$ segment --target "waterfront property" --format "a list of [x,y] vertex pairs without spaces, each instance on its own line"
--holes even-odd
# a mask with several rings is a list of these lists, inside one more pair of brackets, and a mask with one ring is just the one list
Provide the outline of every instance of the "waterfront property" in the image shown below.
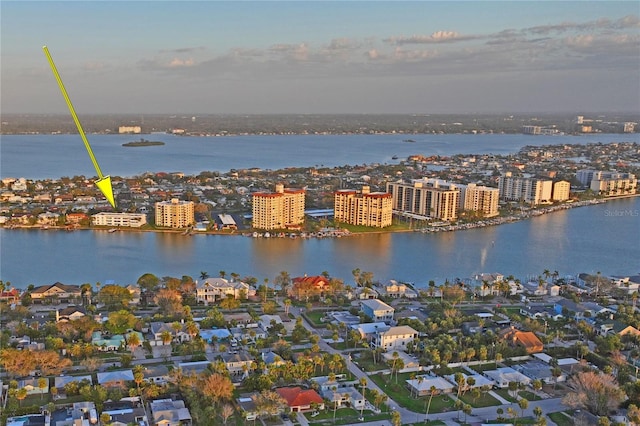
[[457,219],[458,208],[460,196],[460,187],[455,184],[440,180],[423,178],[424,179],[415,179],[409,182],[401,181],[387,183],[387,192],[392,193],[392,207],[395,212],[404,213],[408,213],[424,219],[435,219],[448,221]]
[[101,212],[91,216],[92,224],[96,226],[125,227],[138,228],[144,226],[147,222],[146,214],[140,213],[128,213],[106,212]]
[[193,201],[183,201],[174,198],[169,201],[157,202],[155,205],[155,224],[160,227],[179,228],[183,228],[195,224],[194,205]]
[[254,288],[243,282],[234,280],[230,281],[223,278],[208,278],[196,283],[196,298],[197,302],[206,305],[214,303],[218,300],[231,296],[236,299],[245,299],[249,297],[255,296],[256,292]]
[[361,191],[351,190],[345,189],[334,192],[334,215],[336,222],[343,222],[348,224],[355,225],[382,228],[392,225],[392,197],[390,193],[382,192],[371,192],[369,186],[363,186]]
[[298,229],[304,222],[305,196],[305,190],[301,189],[285,189],[284,185],[277,184],[274,192],[255,192],[252,197],[253,228],[264,230],[285,229]]
[[34,302],[38,301],[41,302],[48,300],[59,302],[69,302],[73,300],[80,300],[82,295],[79,285],[68,285],[57,282],[56,283],[37,287],[31,291],[31,297]]

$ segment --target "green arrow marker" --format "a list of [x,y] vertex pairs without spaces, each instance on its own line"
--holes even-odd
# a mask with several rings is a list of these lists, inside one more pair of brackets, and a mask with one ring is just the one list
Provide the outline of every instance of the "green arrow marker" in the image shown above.
[[90,157],[98,176],[98,179],[95,183],[96,185],[104,195],[114,209],[116,207],[113,192],[111,180],[110,176],[103,176],[100,168],[90,146],[73,106],[64,86],[53,60],[48,50],[47,46],[43,46],[43,50],[48,60],[54,75],[74,121]]

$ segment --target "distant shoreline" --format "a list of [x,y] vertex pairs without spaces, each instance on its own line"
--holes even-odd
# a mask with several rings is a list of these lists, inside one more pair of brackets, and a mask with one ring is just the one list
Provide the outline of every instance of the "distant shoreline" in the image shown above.
[[[452,232],[500,225],[517,222],[564,210],[606,203],[610,201],[640,197],[640,193],[636,194],[608,197],[604,199],[595,199],[544,207],[540,209],[530,210],[517,215],[488,218],[463,224],[436,226],[428,226],[420,228],[387,230],[381,229],[362,232],[350,232],[344,237],[355,236],[412,232],[431,233]],[[211,235],[232,236],[253,237],[254,230],[214,231],[205,231],[178,229],[139,229],[135,228],[91,227],[48,226],[38,225],[13,225],[11,226],[0,226],[0,229],[13,230],[31,230],[72,232],[81,231],[112,232],[127,232],[176,234],[188,237],[195,235]],[[307,237],[297,234],[294,238],[306,239],[323,238],[336,238],[329,236],[316,236],[312,233],[307,233]],[[274,235],[266,238],[282,239],[290,236],[278,237],[279,232],[272,233],[268,231],[256,232],[263,235],[267,232]],[[640,211],[635,213],[640,217]]]

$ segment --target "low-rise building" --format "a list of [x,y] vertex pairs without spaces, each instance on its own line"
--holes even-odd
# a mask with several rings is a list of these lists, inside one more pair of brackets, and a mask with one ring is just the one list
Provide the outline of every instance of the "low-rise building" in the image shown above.
[[143,226],[147,223],[147,219],[146,214],[140,213],[129,213],[107,212],[101,212],[91,216],[93,226],[123,227],[139,228]]
[[319,410],[324,409],[324,400],[315,390],[311,389],[305,390],[299,387],[276,388],[275,390],[287,403],[292,412],[304,412],[312,410],[312,404],[317,404]]
[[152,401],[148,404],[151,412],[151,418],[152,426],[188,426],[192,424],[192,419],[188,408],[185,407],[184,401],[180,400],[162,399]]
[[405,351],[409,342],[411,342],[418,338],[418,332],[410,326],[398,326],[394,327],[391,327],[387,330],[376,333],[375,338],[372,342],[372,345],[377,348],[381,348],[387,351],[396,351],[401,350]]
[[387,283],[378,285],[380,295],[387,297],[394,298],[399,298],[403,297],[413,299],[418,297],[417,292],[405,284],[392,279]]
[[82,295],[80,286],[76,285],[68,285],[57,282],[54,284],[40,286],[31,291],[31,297],[34,302],[41,302],[46,300],[50,300],[56,302],[68,302],[80,300]]
[[205,305],[208,305],[225,298],[229,295],[234,297],[236,299],[245,299],[249,297],[255,296],[256,292],[251,286],[243,282],[234,280],[230,281],[223,278],[209,278],[196,283],[196,301]]
[[375,322],[389,322],[393,320],[394,312],[395,312],[394,308],[383,302],[377,299],[368,299],[360,301],[360,309],[364,314],[370,318]]

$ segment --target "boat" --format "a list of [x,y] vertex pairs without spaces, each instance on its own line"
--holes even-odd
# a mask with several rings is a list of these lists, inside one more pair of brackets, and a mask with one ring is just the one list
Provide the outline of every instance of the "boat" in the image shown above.
[[152,146],[156,146],[165,145],[165,143],[160,141],[152,141],[146,140],[143,138],[141,138],[140,141],[134,141],[122,144],[122,146],[129,147],[133,147]]
[[108,231],[108,233],[113,233],[119,231],[115,228],[110,228]]
[[392,160],[397,160],[398,158],[397,154],[396,156],[395,154],[393,157],[392,155]]
[[404,139],[403,142],[415,143],[416,141],[412,139]]

